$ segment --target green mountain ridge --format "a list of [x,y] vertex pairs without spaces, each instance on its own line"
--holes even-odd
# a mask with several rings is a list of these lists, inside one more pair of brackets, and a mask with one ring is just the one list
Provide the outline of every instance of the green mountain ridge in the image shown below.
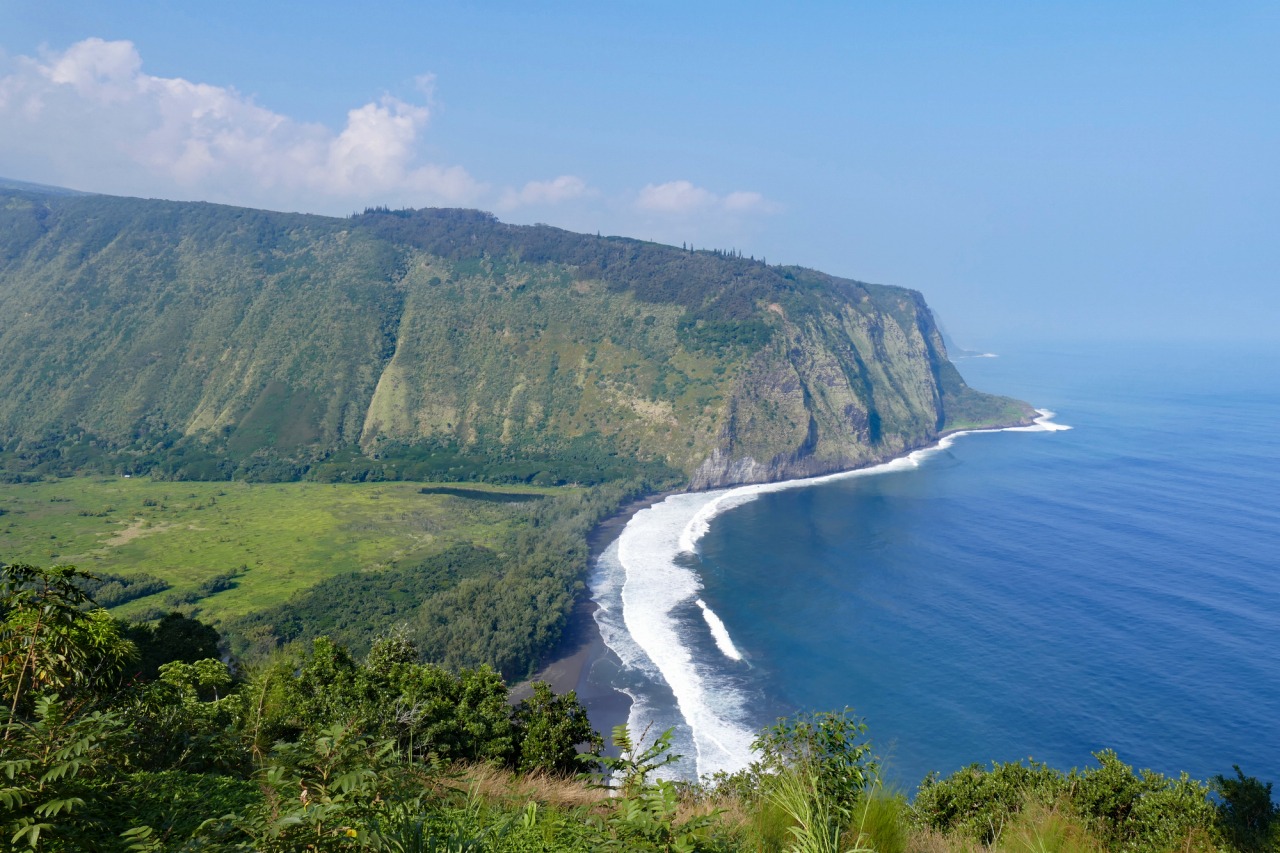
[[819,474],[889,458],[958,428],[1025,422],[1033,413],[1024,403],[971,390],[955,370],[923,297],[915,291],[842,279],[798,267],[775,267],[731,254],[501,223],[489,214],[465,210],[372,211],[345,219],[190,203],[0,189],[0,422],[0,470],[10,477],[93,469],[180,478],[317,479],[478,478],[590,483],[644,472],[699,488]]
[[17,180],[0,177],[0,190],[15,190],[46,195],[71,196],[83,196],[94,194],[65,187]]

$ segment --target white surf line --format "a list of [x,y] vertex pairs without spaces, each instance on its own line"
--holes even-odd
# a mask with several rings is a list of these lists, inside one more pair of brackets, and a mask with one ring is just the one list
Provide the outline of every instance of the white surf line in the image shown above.
[[719,650],[727,657],[736,661],[743,661],[743,656],[733,642],[722,620],[705,602],[701,597],[694,601],[701,610]]
[[1036,409],[1038,416],[1031,425],[1024,426],[956,431],[943,436],[933,445],[913,451],[903,456],[867,467],[818,476],[731,488],[719,494],[700,509],[690,520],[680,537],[680,550],[687,553],[696,553],[698,541],[709,531],[711,521],[723,512],[754,500],[761,494],[811,486],[833,481],[873,475],[918,467],[922,461],[935,453],[949,448],[957,438],[967,435],[990,432],[1048,432],[1070,430],[1071,426],[1051,421],[1057,414],[1047,409]]
[[[1041,417],[1035,418],[1033,425],[1018,427],[1009,427],[993,431],[1014,432],[1063,431],[1073,429],[1070,425],[1057,423],[1052,420],[1057,413],[1044,409],[1036,409]],[[981,432],[980,429],[972,432]]]
[[[690,648],[681,641],[672,611],[693,598],[699,606],[721,652],[733,660],[743,660],[722,620],[697,595],[703,587],[697,573],[674,562],[679,553],[696,553],[698,543],[718,515],[756,499],[760,494],[918,467],[924,459],[947,448],[960,436],[981,432],[1050,432],[1071,428],[1051,421],[1055,413],[1040,409],[1033,425],[983,430],[963,430],[941,437],[936,444],[873,466],[814,477],[737,487],[715,492],[677,494],[637,513],[618,536],[618,557],[625,574],[621,594],[623,622],[631,640],[652,664],[675,696],[678,712],[693,734],[698,774],[740,769],[753,759],[749,745],[755,734],[736,720],[746,701],[733,688],[721,689],[707,683],[711,674],[698,671]],[[633,706],[633,729],[639,722],[638,703]]]
[[[681,638],[681,627],[673,611],[696,598],[702,587],[697,573],[676,563],[678,536],[691,512],[708,498],[706,494],[673,495],[662,502],[637,513],[618,539],[618,557],[627,574],[622,588],[623,618],[629,637],[650,660],[676,699],[678,713],[689,729],[694,746],[697,775],[724,770],[732,772],[751,761],[750,745],[755,732],[735,721],[742,717],[747,700],[734,687],[716,677],[716,673],[694,660],[692,648]],[[641,725],[639,713],[631,722]]]

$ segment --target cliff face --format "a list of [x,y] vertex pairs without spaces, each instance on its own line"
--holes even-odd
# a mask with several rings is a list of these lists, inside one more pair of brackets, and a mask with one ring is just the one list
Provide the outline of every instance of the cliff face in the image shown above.
[[[561,480],[622,475],[637,461],[680,471],[698,488],[826,473],[893,456],[961,426],[1017,422],[1030,413],[1024,404],[971,391],[949,363],[939,334],[920,294],[712,253],[503,223],[470,211],[377,212],[345,220],[190,204],[0,191],[0,361],[0,470],[48,470],[49,460],[179,476],[299,476],[325,467],[331,476],[415,476],[451,470],[440,459],[465,458],[471,471],[498,464],[518,472],[527,459],[576,460]],[[418,459],[412,471],[394,460]],[[363,461],[343,469],[337,458]]]
[[931,443],[944,432],[962,427],[1029,422],[1034,412],[1025,404],[976,392],[966,386],[946,357],[941,337],[920,295],[900,289],[871,289],[859,299],[833,300],[820,311],[795,322],[782,314],[781,332],[770,346],[755,354],[735,387],[725,411],[713,450],[691,475],[691,486],[703,488],[821,475],[882,461]]

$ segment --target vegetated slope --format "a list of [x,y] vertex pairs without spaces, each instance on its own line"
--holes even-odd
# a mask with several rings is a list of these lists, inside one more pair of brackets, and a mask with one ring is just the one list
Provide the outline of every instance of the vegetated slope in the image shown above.
[[[199,205],[96,197],[63,199],[1,194],[0,245],[0,314],[13,319],[0,330],[0,436],[25,448],[91,435],[106,449],[129,447],[140,454],[167,448],[184,436],[201,439],[189,451],[211,448],[241,467],[259,451],[270,448],[272,459],[339,445],[361,428],[366,404],[393,343],[385,324],[397,316],[399,292],[391,286],[397,254],[380,241],[336,227],[334,221]],[[217,475],[194,464],[188,476]]]
[[955,427],[1021,421],[1030,413],[1026,405],[970,390],[950,363],[930,313],[917,292],[844,280],[800,268],[781,268],[727,254],[500,223],[488,214],[460,210],[374,211],[347,219],[272,213],[213,205],[0,190],[0,379],[0,467],[11,478],[40,472],[95,469],[178,477],[335,480],[431,478],[596,482],[639,474],[678,477],[697,487],[824,473],[901,453]]

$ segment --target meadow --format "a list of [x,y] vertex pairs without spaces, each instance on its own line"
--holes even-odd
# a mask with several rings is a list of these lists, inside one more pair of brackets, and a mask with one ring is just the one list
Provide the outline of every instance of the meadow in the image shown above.
[[125,618],[186,598],[201,618],[215,623],[277,605],[326,579],[356,571],[375,571],[417,561],[461,544],[494,549],[512,532],[528,503],[517,500],[575,491],[571,489],[478,485],[443,489],[420,483],[398,482],[346,484],[153,481],[145,478],[77,477],[0,487],[0,561],[42,564],[70,563],[88,572],[124,575],[148,574],[171,585],[166,591],[130,601],[111,611]]

